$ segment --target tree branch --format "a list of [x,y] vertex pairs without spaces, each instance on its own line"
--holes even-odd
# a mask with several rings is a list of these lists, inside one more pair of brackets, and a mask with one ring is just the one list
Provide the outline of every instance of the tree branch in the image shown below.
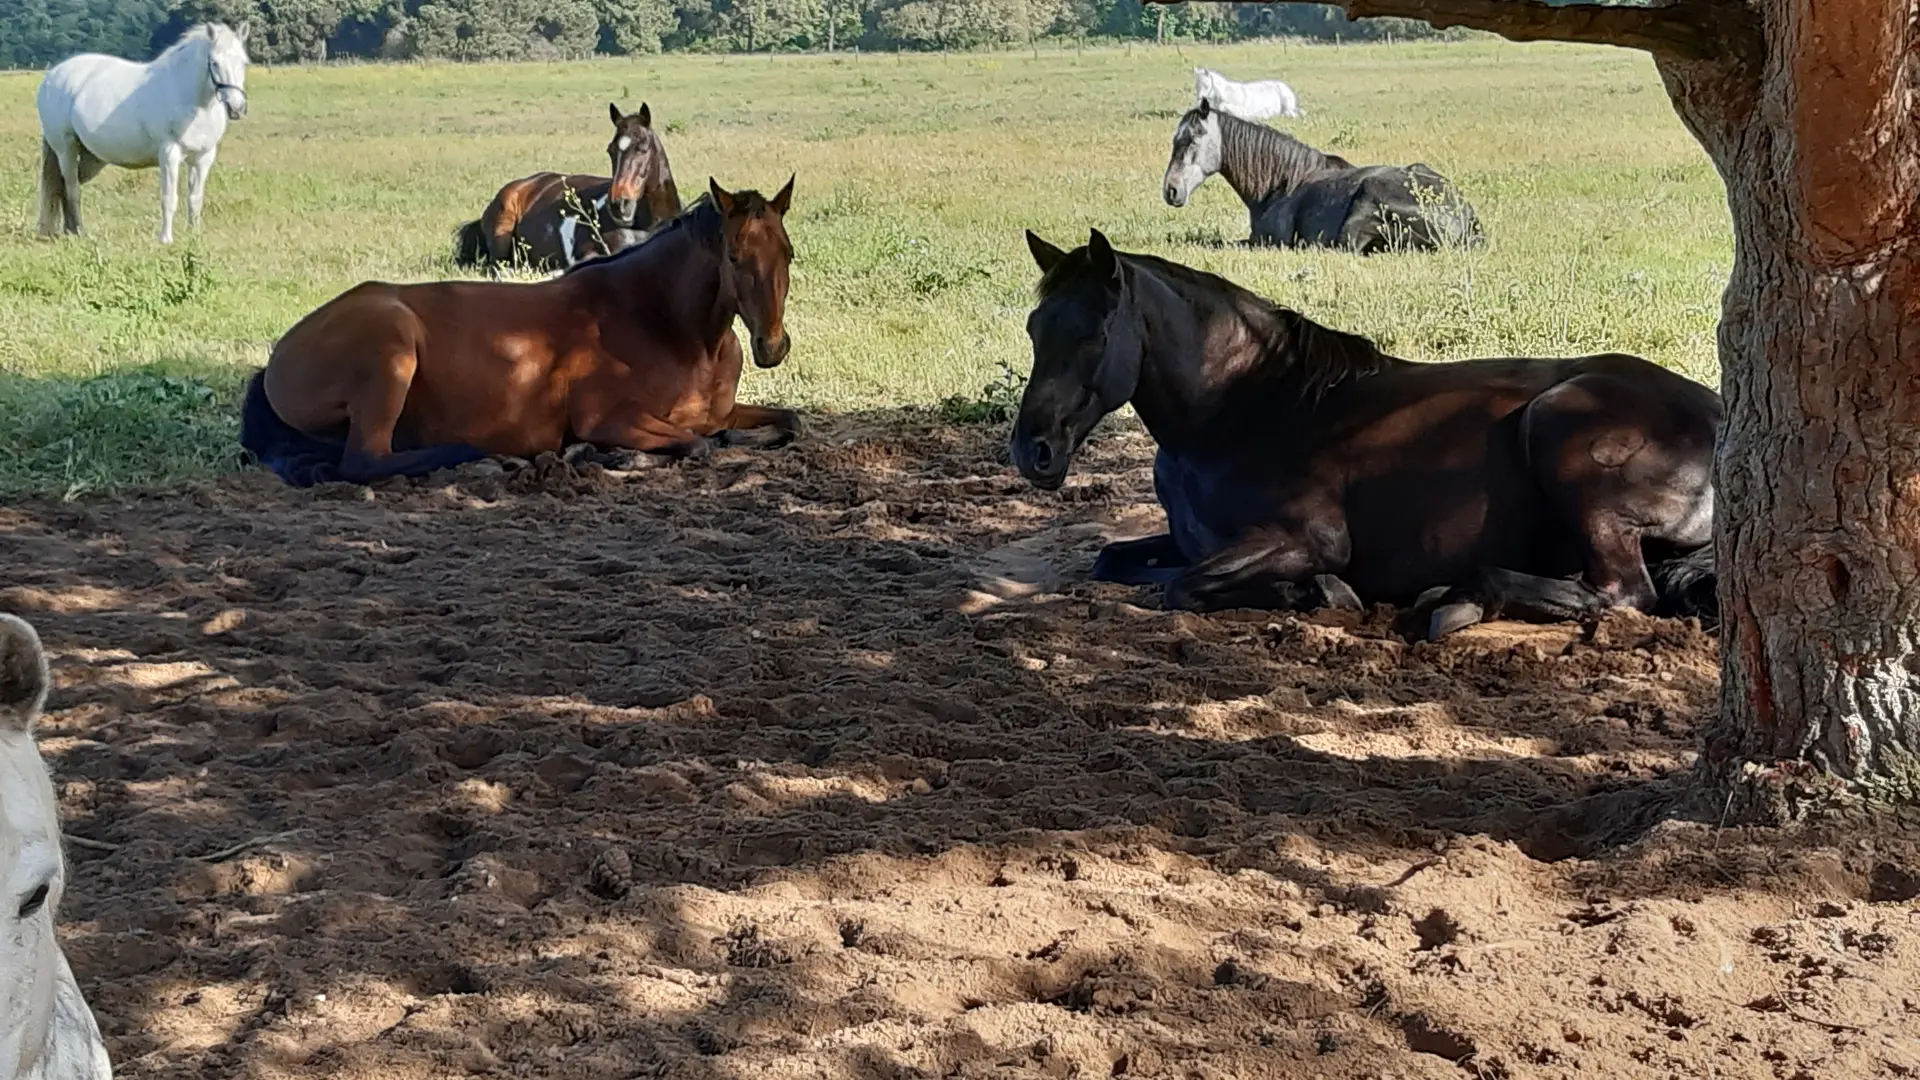
[[[1553,5],[1533,0],[1340,0],[1337,5],[1351,18],[1400,17],[1424,21],[1438,29],[1461,27],[1491,32],[1517,42],[1558,41],[1612,45],[1640,49],[1656,55],[1691,60],[1714,59],[1758,42],[1758,19],[1743,0],[1670,0],[1654,6],[1621,6],[1590,4]],[[1178,0],[1146,0],[1167,4]]]

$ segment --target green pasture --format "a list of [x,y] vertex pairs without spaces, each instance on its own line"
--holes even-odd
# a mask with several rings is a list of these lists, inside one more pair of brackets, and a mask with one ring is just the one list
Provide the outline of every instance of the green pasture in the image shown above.
[[[249,117],[230,130],[211,180],[206,222],[170,250],[156,245],[156,175],[110,170],[83,192],[88,238],[48,243],[32,236],[39,147],[33,99],[38,73],[0,73],[0,496],[192,481],[234,466],[234,392],[277,335],[312,307],[360,280],[447,277],[452,234],[507,179],[542,169],[603,171],[607,101],[651,104],[684,194],[691,199],[712,175],[728,186],[771,190],[798,173],[790,230],[797,248],[789,315],[795,353],[781,370],[748,373],[743,398],[825,411],[931,405],[976,397],[1030,362],[1023,327],[1034,277],[1021,230],[1074,245],[1096,224],[1124,249],[1149,251],[1213,270],[1410,358],[1632,350],[1701,379],[1714,378],[1713,332],[1732,247],[1720,181],[1671,111],[1649,61],[1625,50],[1476,42],[1341,47],[1293,44],[939,55],[669,56],[546,65],[422,65],[255,68]],[[1426,162],[1454,179],[1475,204],[1492,238],[1485,250],[1376,257],[1234,249],[1248,229],[1243,207],[1217,178],[1186,209],[1167,208],[1158,195],[1173,123],[1190,100],[1192,65],[1290,80],[1309,115],[1287,125],[1305,141],[1361,162]],[[955,418],[984,412],[947,404]]]

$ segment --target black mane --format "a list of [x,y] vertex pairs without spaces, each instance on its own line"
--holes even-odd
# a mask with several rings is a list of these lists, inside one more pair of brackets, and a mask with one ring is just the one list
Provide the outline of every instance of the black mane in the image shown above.
[[[1277,192],[1290,190],[1306,180],[1329,171],[1353,169],[1353,165],[1344,158],[1323,152],[1282,131],[1267,125],[1244,120],[1231,114],[1216,109],[1211,112],[1218,119],[1222,142],[1222,172],[1234,174],[1230,177],[1253,201],[1263,200]],[[1198,107],[1183,116],[1182,127],[1190,121],[1198,122]]]
[[[672,219],[650,232],[641,242],[609,255],[603,255],[581,261],[566,269],[562,276],[571,274],[590,266],[600,266],[625,258],[645,249],[663,236],[691,229],[702,243],[717,245],[722,242],[724,217],[707,193],[703,193]],[[732,194],[736,211],[746,216],[758,216],[770,207],[769,201],[757,191],[747,190]]]
[[[1327,327],[1218,275],[1153,255],[1115,252],[1125,265],[1155,274],[1183,293],[1210,294],[1220,305],[1231,308],[1250,329],[1265,339],[1259,358],[1240,378],[1290,386],[1288,393],[1306,401],[1317,401],[1343,382],[1365,378],[1390,369],[1401,362],[1379,350],[1369,338]],[[1062,292],[1077,278],[1091,269],[1091,256],[1084,246],[1071,252],[1043,276],[1036,290],[1042,302]]]
[[670,234],[692,230],[703,243],[717,244],[721,241],[723,217],[708,195],[703,194],[678,215],[654,229],[640,242],[611,254],[601,255],[578,262],[564,270],[562,276],[570,275],[587,268],[600,266],[626,258],[646,249],[660,239]]

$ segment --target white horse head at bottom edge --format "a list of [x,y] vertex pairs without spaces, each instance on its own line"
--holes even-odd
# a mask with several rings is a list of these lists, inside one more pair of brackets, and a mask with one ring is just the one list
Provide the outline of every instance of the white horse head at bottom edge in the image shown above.
[[0,1080],[109,1080],[112,1069],[97,1026],[55,936],[55,916],[66,882],[56,797],[33,732],[51,680],[39,637],[30,625],[14,616],[0,615]]

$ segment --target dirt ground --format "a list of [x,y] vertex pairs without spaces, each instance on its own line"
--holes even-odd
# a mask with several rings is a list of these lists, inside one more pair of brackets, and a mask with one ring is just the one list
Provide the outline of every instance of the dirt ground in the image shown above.
[[485,464],[430,483],[294,492],[258,474],[189,494],[0,508],[0,607],[34,620],[54,652],[59,686],[44,738],[75,847],[64,938],[123,1077],[373,1078],[1444,1077],[1899,1077],[1920,1075],[1920,842],[1892,831],[1809,838],[1722,827],[1709,812],[1669,818],[1714,702],[1714,643],[1690,625],[1616,616],[1587,642],[1572,628],[1489,625],[1432,647],[1393,638],[1386,616],[1169,615],[1144,591],[1081,582],[1099,543],[1153,528],[1145,442],[1125,430],[1096,443],[1063,493],[1032,492],[1000,461],[999,432],[845,417],[793,448],[620,474],[551,461],[512,471]]

